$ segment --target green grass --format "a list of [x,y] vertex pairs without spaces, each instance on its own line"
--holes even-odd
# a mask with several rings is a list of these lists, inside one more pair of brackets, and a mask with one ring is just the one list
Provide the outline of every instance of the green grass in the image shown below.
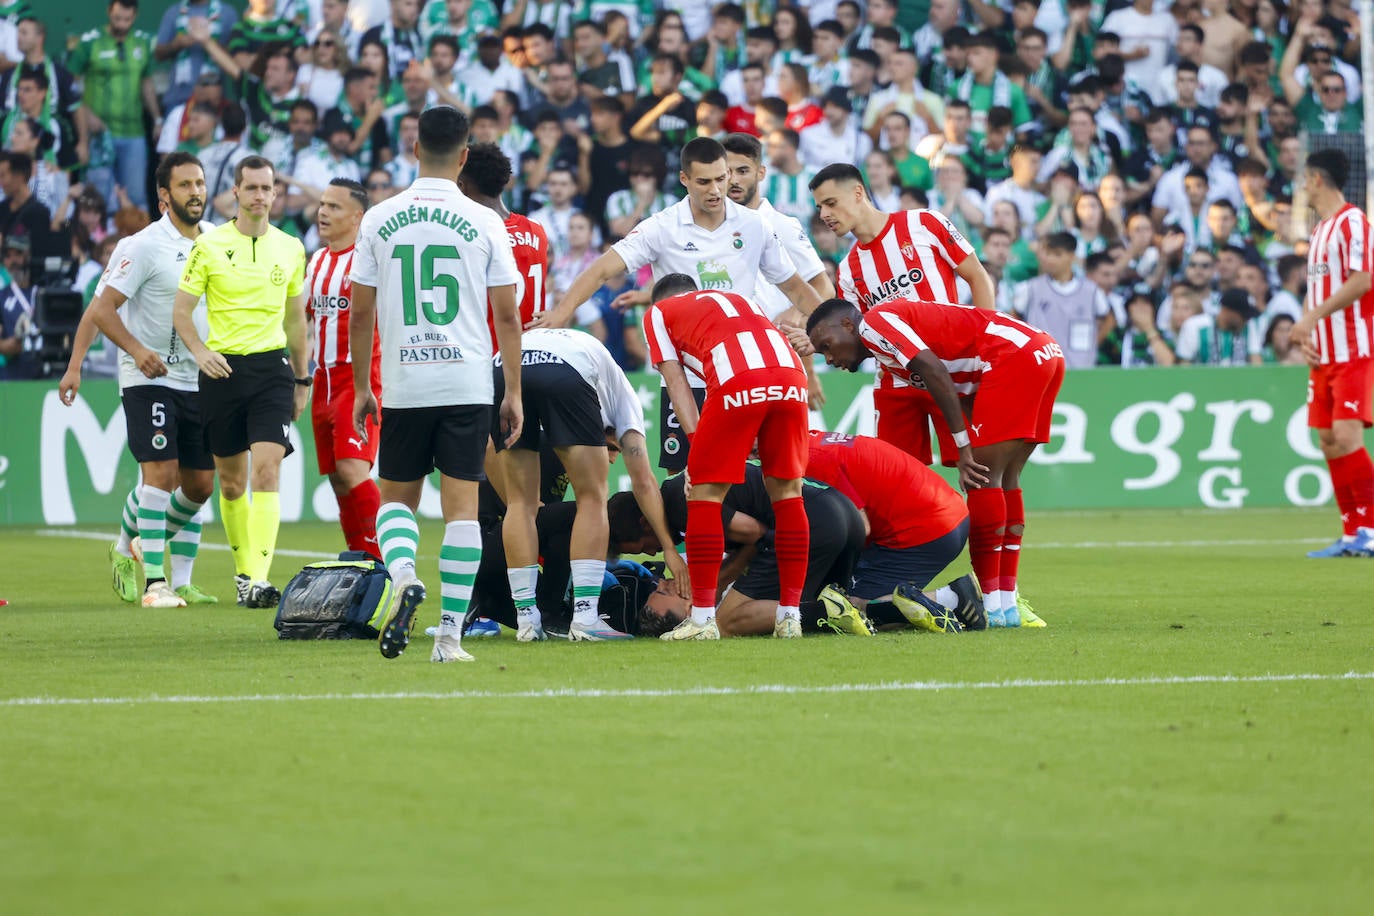
[[[1,532],[0,697],[0,913],[752,912],[1359,913],[1374,896],[1373,679],[1110,684],[1112,678],[1374,673],[1374,561],[1304,561],[1333,531],[1332,512],[1249,511],[1233,513],[1034,514],[1022,582],[1050,629],[943,637],[913,634],[669,646],[470,643],[475,665],[430,666],[426,638],[389,663],[369,643],[277,643],[268,612],[234,608],[151,612],[116,604],[108,590],[102,542]],[[294,701],[15,705],[12,698],[321,697]],[[338,538],[331,526],[287,526],[283,547],[327,552]],[[196,580],[229,600],[227,553],[205,550]],[[749,692],[750,685],[817,686],[907,684],[886,691]],[[607,689],[611,696],[512,696],[560,688]],[[422,529],[422,568],[433,567],[438,525]],[[737,688],[731,695],[678,693],[701,687]],[[279,557],[277,579],[305,560]]]

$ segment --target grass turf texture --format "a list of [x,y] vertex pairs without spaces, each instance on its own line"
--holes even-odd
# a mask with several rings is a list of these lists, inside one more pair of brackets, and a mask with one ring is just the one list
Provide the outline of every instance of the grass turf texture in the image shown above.
[[[1305,561],[1303,551],[1329,542],[1331,511],[1033,515],[1024,560],[1024,588],[1051,628],[942,637],[916,633],[701,644],[517,645],[512,638],[469,642],[476,664],[431,666],[423,635],[394,663],[366,643],[277,643],[268,612],[234,608],[227,552],[203,551],[196,581],[226,604],[166,612],[119,605],[108,589],[103,543],[4,530],[0,658],[0,913],[309,913],[434,911],[689,912],[1363,912],[1374,893],[1374,795],[1369,788],[1374,680],[1110,684],[1102,681],[1168,676],[1374,673],[1374,560]],[[965,685],[1013,680],[1092,682],[1064,685],[716,695],[513,697],[511,693],[567,688],[615,691],[932,682]],[[369,699],[16,706],[14,698],[319,696],[368,693]],[[336,550],[332,525],[285,526],[283,548]],[[436,523],[423,524],[421,570],[435,587],[421,625],[437,618]],[[278,557],[278,582],[305,559]],[[378,693],[454,694],[459,696],[379,699]]]

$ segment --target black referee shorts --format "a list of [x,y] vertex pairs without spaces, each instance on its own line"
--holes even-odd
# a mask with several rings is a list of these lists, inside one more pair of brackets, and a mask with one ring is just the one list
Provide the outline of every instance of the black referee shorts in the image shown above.
[[[801,601],[813,601],[826,585],[837,584],[848,587],[865,544],[862,516],[852,502],[839,491],[806,483],[804,487],[804,504],[809,523],[810,537],[807,572]],[[734,584],[734,589],[749,599],[776,601],[781,597],[777,563],[771,533],[746,571]]]
[[295,392],[294,376],[284,349],[246,355],[224,355],[231,371],[227,378],[214,380],[201,371],[199,378],[201,409],[206,428],[209,450],[217,457],[229,457],[243,453],[256,443],[265,442],[283,445],[288,455],[293,451],[290,438]]
[[[510,448],[540,452],[541,446],[554,449],[572,446],[606,446],[606,439],[598,393],[573,366],[539,351],[526,352],[521,372],[521,389],[524,420],[521,435]],[[493,412],[491,435],[498,451],[506,449],[500,427],[499,406],[505,394],[504,370],[497,366],[494,370],[494,403],[498,409]],[[530,362],[531,355],[549,359],[543,362]]]

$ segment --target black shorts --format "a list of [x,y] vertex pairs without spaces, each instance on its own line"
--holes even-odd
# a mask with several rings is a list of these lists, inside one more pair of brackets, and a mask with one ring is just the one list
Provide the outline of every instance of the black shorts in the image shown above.
[[[807,572],[801,601],[813,601],[826,585],[835,584],[848,588],[865,543],[862,517],[851,501],[837,490],[806,483],[804,487],[804,503],[809,523],[810,537]],[[770,534],[746,571],[734,584],[734,589],[747,598],[758,600],[779,600],[780,593],[777,561]]]
[[175,460],[184,468],[199,470],[213,470],[215,464],[208,448],[198,394],[155,385],[142,385],[125,388],[121,395],[125,415],[128,447],[139,464]]
[[283,445],[288,455],[294,450],[289,439],[294,409],[295,388],[294,377],[284,349],[248,355],[224,355],[232,373],[225,379],[212,379],[202,372],[199,377],[200,398],[209,449],[216,457],[229,457],[248,451],[252,444],[264,442]]
[[[599,398],[595,389],[575,368],[560,360],[530,363],[531,355],[555,359],[539,350],[524,353],[525,361],[521,373],[523,420],[522,433],[511,448],[537,452],[543,447],[556,449],[571,446],[606,446],[606,439]],[[497,366],[494,370],[494,404],[500,405],[505,393],[504,371]],[[493,412],[491,434],[498,452],[506,448],[500,428],[500,418],[498,409]]]
[[888,595],[900,584],[911,583],[922,590],[961,554],[968,539],[969,521],[965,519],[947,534],[921,545],[898,549],[872,545],[864,550],[855,571],[850,594],[856,597],[870,600]]
[[[673,474],[686,469],[689,449],[689,443],[679,424],[666,389],[660,387],[660,420],[659,424],[660,440],[659,467]],[[705,388],[693,388],[692,390],[699,412],[705,402],[706,394]]]
[[485,479],[483,468],[493,409],[487,405],[459,405],[440,407],[403,408],[383,407],[379,449],[378,472],[382,479],[397,482],[410,482],[422,479],[437,468],[444,475],[458,480],[481,481]]

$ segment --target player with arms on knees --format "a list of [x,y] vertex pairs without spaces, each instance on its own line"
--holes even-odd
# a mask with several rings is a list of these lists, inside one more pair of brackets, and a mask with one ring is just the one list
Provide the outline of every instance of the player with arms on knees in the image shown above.
[[1308,557],[1374,556],[1374,462],[1364,444],[1364,430],[1374,424],[1374,294],[1371,290],[1371,228],[1364,211],[1347,202],[1342,192],[1348,173],[1348,160],[1339,150],[1329,149],[1310,154],[1304,168],[1304,190],[1319,219],[1309,247],[1307,291],[1304,314],[1292,327],[1292,340],[1301,341],[1310,369],[1307,398],[1308,426],[1317,430],[1320,447],[1327,462],[1343,527],[1342,535],[1329,547],[1308,553]]
[[[972,304],[978,308],[995,310],[995,285],[968,242],[942,213],[920,209],[886,213],[875,208],[857,166],[838,162],[820,169],[809,184],[821,219],[841,237],[853,232],[857,241],[837,267],[838,296],[858,305],[860,311],[900,298],[949,303],[959,303],[957,284],[960,278],[972,289]],[[877,437],[898,446],[929,466],[933,459],[929,430],[932,419],[940,439],[942,460],[951,467],[958,452],[946,423],[927,392],[879,368],[873,394]]]
[[[642,407],[636,392],[605,346],[588,333],[566,329],[536,329],[521,335],[524,430],[515,444],[506,449],[494,430],[498,452],[497,466],[507,507],[503,527],[510,585],[518,617],[517,640],[527,642],[545,639],[540,611],[535,602],[539,554],[536,518],[540,506],[541,448],[551,447],[568,473],[577,505],[570,546],[574,615],[568,632],[571,641],[605,641],[631,638],[603,623],[598,613],[609,533],[607,515],[608,437],[619,444],[639,503],[685,597],[688,571],[675,550],[666,522],[661,494],[647,455]],[[493,382],[499,398],[503,387],[503,358],[497,355]]]
[[[281,462],[291,452],[290,425],[304,411],[311,383],[304,283],[305,257],[302,243],[269,223],[269,215],[276,195],[273,165],[261,156],[248,156],[235,167],[233,193],[240,210],[234,219],[200,235],[193,246],[174,301],[175,330],[200,365],[199,387],[209,447],[219,476],[221,517],[235,561],[238,603],[250,608],[276,607],[281,593],[268,581],[280,523],[279,475]],[[206,301],[209,335],[202,339],[192,314],[203,294]]]
[[[376,534],[376,518],[381,492],[369,474],[376,457],[377,441],[375,425],[369,419],[366,436],[359,436],[353,426],[354,389],[349,340],[349,320],[352,291],[350,277],[359,227],[369,202],[365,186],[351,179],[334,178],[322,193],[316,220],[323,247],[312,256],[307,267],[308,315],[312,320],[315,368],[312,419],[319,473],[327,475],[340,509],[340,523],[348,548],[381,557]],[[380,395],[380,352],[375,345],[369,361],[372,392]]]
[[[902,299],[880,305],[863,315],[854,304],[838,298],[825,302],[808,320],[807,332],[814,347],[831,365],[854,372],[870,354],[894,377],[924,385],[948,424],[958,451],[959,480],[968,495],[970,556],[974,572],[984,593],[989,626],[1021,626],[1016,591],[1024,518],[1019,475],[1037,444],[1049,441],[1053,404],[1063,380],[1064,362],[1061,347],[1046,333],[1008,316],[976,308]],[[959,396],[976,396],[966,425]]]
[[[692,487],[689,495],[686,546],[693,595],[691,614],[663,640],[720,639],[716,614],[716,586],[724,544],[721,504],[731,485],[744,481],[744,465],[756,441],[769,497],[773,503],[777,534],[775,541],[780,593],[773,635],[784,638],[801,637],[800,603],[807,571],[809,527],[801,495],[807,455],[808,414],[806,380],[800,359],[784,336],[751,300],[737,293],[698,291],[691,276],[670,273],[655,284],[643,325],[651,362],[661,374],[684,434],[701,442],[689,455],[687,470]],[[705,379],[707,393],[700,415],[686,375],[688,369]]]
[[[141,559],[146,584],[141,604],[146,607],[166,608],[217,602],[190,582],[201,533],[200,509],[214,490],[214,461],[206,447],[196,365],[173,330],[173,304],[184,267],[195,240],[214,225],[201,220],[206,204],[205,175],[200,161],[187,152],[175,152],[163,158],[156,173],[157,194],[165,212],[161,219],[118,244],[78,329],[68,369],[60,384],[60,398],[70,406],[80,385],[80,367],[98,329],[120,349],[119,376],[129,449],[140,465],[142,484],[128,495],[120,541],[110,549],[116,590],[126,601],[138,600],[135,564]],[[203,301],[193,311],[193,321],[204,331],[206,319]]]
[[445,532],[440,552],[441,612],[431,662],[470,661],[461,643],[462,629],[481,555],[481,536],[477,520],[478,494],[492,421],[492,346],[486,317],[489,300],[504,368],[505,393],[500,406],[500,435],[509,447],[521,433],[520,327],[514,292],[518,276],[508,234],[500,218],[490,209],[466,198],[455,183],[467,157],[468,118],[455,109],[442,105],[421,113],[415,151],[421,176],[407,190],[370,210],[363,220],[352,269],[353,297],[350,337],[354,366],[354,425],[364,435],[367,417],[379,414],[367,367],[375,328],[380,336],[383,403],[379,446],[380,508],[376,524],[382,556],[397,587],[378,641],[382,655],[393,659],[407,647],[416,610],[427,594],[414,569],[420,536],[415,516],[426,476],[438,467]]
[[[613,246],[577,278],[554,310],[536,318],[536,326],[564,326],[570,321],[576,309],[603,285],[650,264],[656,281],[670,274],[686,274],[701,290],[729,292],[752,297],[761,279],[777,285],[802,314],[808,314],[822,299],[800,276],[771,228],[757,212],[738,205],[728,198],[729,173],[724,146],[712,138],[700,137],[687,142],[682,151],[680,180],[688,192],[684,200],[645,220]],[[688,464],[687,441],[669,398],[660,397],[660,467],[676,473]],[[707,386],[693,373],[687,376],[694,391],[695,406],[701,407]]]

